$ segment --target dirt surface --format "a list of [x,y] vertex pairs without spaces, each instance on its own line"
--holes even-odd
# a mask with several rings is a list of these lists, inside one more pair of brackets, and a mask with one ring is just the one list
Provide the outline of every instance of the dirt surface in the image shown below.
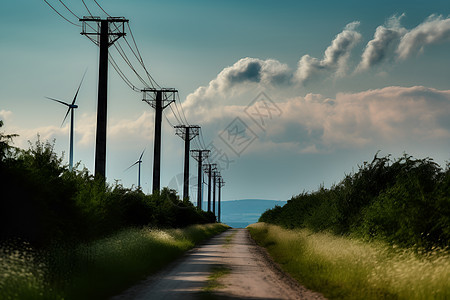
[[[246,229],[231,229],[210,240],[205,244],[190,251],[181,259],[175,262],[165,270],[152,276],[121,294],[111,299],[117,300],[122,299],[325,299],[322,295],[308,290],[298,284],[295,280],[283,273],[262,248],[256,245]],[[229,273],[219,278],[217,283],[213,289],[205,293],[205,288],[210,284],[209,277],[216,267],[229,269]]]

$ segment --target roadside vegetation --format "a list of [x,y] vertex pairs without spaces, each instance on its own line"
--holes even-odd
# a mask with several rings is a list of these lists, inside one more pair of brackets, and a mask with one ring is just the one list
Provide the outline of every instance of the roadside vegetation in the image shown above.
[[257,224],[251,225],[250,230],[254,239],[268,250],[275,260],[289,273],[301,283],[312,289],[323,293],[326,297],[334,299],[450,299],[450,164],[444,170],[430,158],[416,159],[406,155],[393,161],[390,157],[375,157],[371,163],[365,162],[355,174],[346,175],[342,181],[328,189],[321,187],[316,191],[295,196],[282,207],[278,206],[263,213]]
[[330,299],[450,299],[450,253],[440,248],[435,248],[420,252],[410,249],[404,249],[381,242],[368,243],[359,239],[340,236],[325,232],[315,233],[308,229],[285,229],[279,226],[262,223],[256,223],[249,227],[252,236],[258,244],[266,248],[275,261],[279,263],[283,269],[308,288],[320,292]]
[[[95,178],[88,171],[77,166],[71,171],[63,162],[63,158],[54,152],[54,142],[42,142],[39,138],[26,150],[16,148],[10,145],[15,135],[6,135],[0,130],[0,299],[101,299],[111,296],[152,272],[156,271],[201,241],[227,229],[225,225],[217,224],[214,214],[197,209],[188,199],[181,200],[173,189],[164,188],[160,193],[147,195],[137,188],[127,188],[118,183],[108,185],[103,178]],[[0,128],[4,125],[0,119]]]
[[119,183],[111,184],[105,183],[104,178],[96,178],[85,169],[80,170],[78,165],[71,172],[63,162],[63,158],[54,153],[54,143],[37,140],[28,150],[18,149],[9,145],[13,136],[0,134],[0,241],[19,238],[28,242],[37,247],[45,246],[54,241],[67,240],[73,242],[94,240],[128,227],[150,226],[164,228],[180,228],[195,224],[215,223],[214,214],[199,210],[187,199],[181,200],[173,189],[164,188],[160,193],[147,195],[137,188],[126,188]]
[[314,232],[326,231],[339,235],[348,235],[370,241],[382,241],[405,248],[430,249],[437,247],[445,248],[450,246],[450,164],[444,170],[431,159],[415,159],[405,154],[402,158],[393,161],[390,157],[375,157],[371,163],[365,162],[356,173],[348,175],[339,183],[328,189],[321,187],[317,192],[303,193],[294,197],[282,207],[278,206],[262,214],[259,221],[279,225],[285,228],[307,228]]
[[35,249],[25,242],[3,243],[0,249],[0,299],[105,299],[118,294],[130,286],[149,275],[159,270],[202,241],[219,233],[225,231],[228,227],[222,224],[208,224],[206,225],[195,225],[182,229],[171,229],[131,228],[122,230],[107,237],[86,243],[72,244],[65,244],[59,243],[45,249]]

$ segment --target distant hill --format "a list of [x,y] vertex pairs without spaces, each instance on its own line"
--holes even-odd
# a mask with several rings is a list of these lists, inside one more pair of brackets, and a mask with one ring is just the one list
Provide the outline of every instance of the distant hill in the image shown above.
[[287,203],[284,201],[272,200],[252,199],[241,199],[243,200],[223,201],[221,208],[222,215],[221,222],[227,224],[232,227],[237,228],[243,228],[258,221],[258,220],[262,213],[269,209],[270,209],[277,205],[282,206]]

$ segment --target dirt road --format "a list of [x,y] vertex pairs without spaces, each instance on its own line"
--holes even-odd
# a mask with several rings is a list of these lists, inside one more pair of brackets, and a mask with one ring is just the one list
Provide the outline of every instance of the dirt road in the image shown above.
[[[164,271],[152,276],[113,299],[237,299],[325,299],[321,295],[307,290],[298,284],[292,279],[281,272],[260,247],[255,244],[246,229],[231,229],[209,241],[205,244],[192,250],[185,256],[174,263]],[[213,284],[208,278],[215,270],[228,270]]]

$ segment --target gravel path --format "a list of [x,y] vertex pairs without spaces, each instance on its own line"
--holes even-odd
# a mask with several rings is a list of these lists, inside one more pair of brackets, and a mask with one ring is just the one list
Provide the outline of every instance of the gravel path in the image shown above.
[[[231,229],[213,238],[206,243],[190,251],[181,259],[175,262],[163,271],[150,277],[139,284],[112,299],[116,300],[123,299],[237,299],[324,299],[322,295],[308,290],[301,286],[291,278],[282,272],[261,247],[256,245],[246,229]],[[224,267],[230,270],[229,274],[218,279],[220,286],[209,293],[201,292],[208,283],[208,278],[213,268],[218,266]]]

